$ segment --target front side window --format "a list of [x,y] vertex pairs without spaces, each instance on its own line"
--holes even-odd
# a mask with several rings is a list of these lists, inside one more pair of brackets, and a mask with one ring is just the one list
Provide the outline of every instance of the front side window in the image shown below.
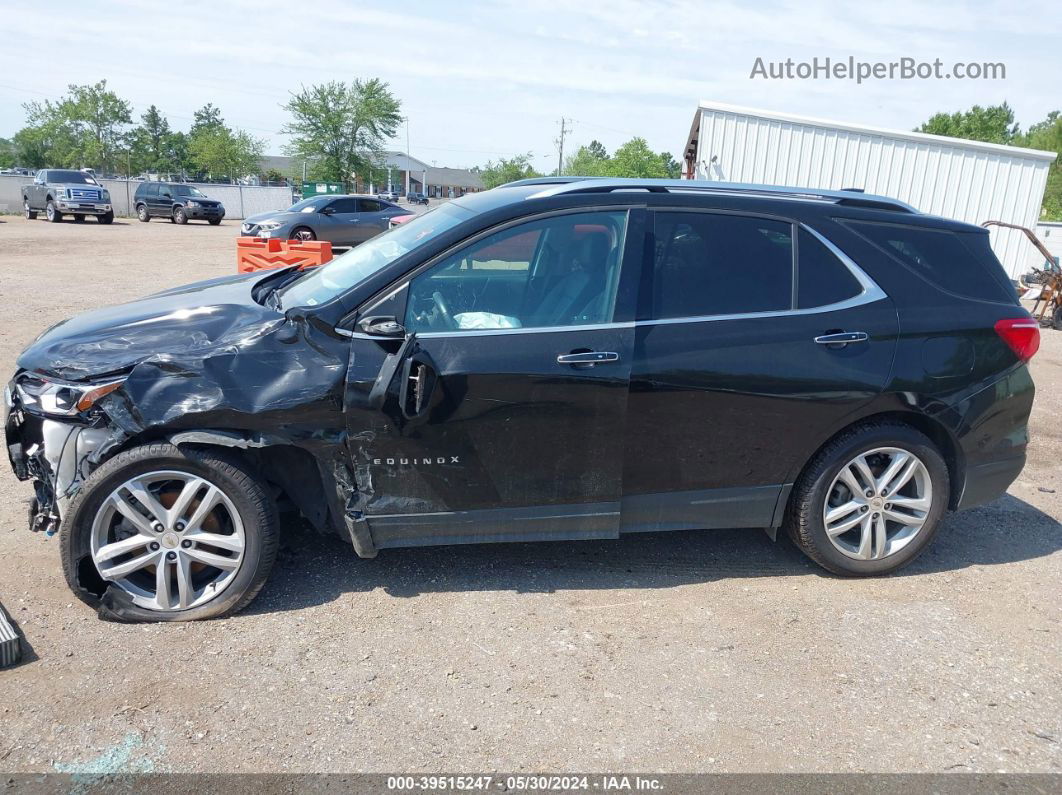
[[413,279],[410,285],[405,325],[411,332],[576,326],[610,322],[618,286],[627,215],[626,210],[568,214],[532,221],[491,234],[450,255]]
[[783,221],[723,214],[680,212],[657,212],[655,218],[652,319],[713,316],[787,310],[792,308],[793,260],[792,224]]
[[174,185],[172,188],[173,192],[176,196],[187,197],[205,197],[205,195],[199,190],[193,186],[187,185]]

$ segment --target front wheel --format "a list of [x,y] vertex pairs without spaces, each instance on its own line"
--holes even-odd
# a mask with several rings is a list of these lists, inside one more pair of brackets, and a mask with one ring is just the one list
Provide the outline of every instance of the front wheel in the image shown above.
[[109,211],[109,212],[96,216],[98,222],[102,224],[111,224],[114,220],[114,215],[113,211]]
[[187,224],[188,220],[185,210],[179,207],[173,211],[173,219],[175,223],[182,225]]
[[37,217],[37,212],[31,209],[28,199],[24,199],[24,215],[27,220],[35,220]]
[[103,464],[84,484],[67,511],[60,531],[63,568],[68,583],[78,597],[94,607],[104,602],[108,617],[128,621],[184,621],[229,616],[249,604],[265,583],[276,556],[279,526],[274,502],[240,459],[223,451],[179,448],[163,442],[130,449]]
[[62,220],[62,215],[58,210],[53,200],[47,200],[45,213],[48,221],[56,224]]
[[312,229],[305,227],[299,227],[292,231],[292,239],[302,241],[304,242],[316,240],[316,235]]
[[947,466],[936,447],[925,435],[905,424],[886,422],[857,426],[829,443],[805,469],[794,488],[787,511],[786,526],[791,538],[809,557],[833,573],[846,576],[870,576],[890,573],[912,562],[931,541],[949,502],[950,484]]

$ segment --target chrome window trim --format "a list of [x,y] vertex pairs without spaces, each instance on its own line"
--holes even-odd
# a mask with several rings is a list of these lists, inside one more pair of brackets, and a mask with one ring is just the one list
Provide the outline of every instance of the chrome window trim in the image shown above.
[[[418,338],[433,338],[506,335],[512,334],[548,333],[600,330],[632,329],[637,325],[633,320],[628,322],[558,326],[515,328],[452,330],[416,333]],[[372,339],[380,339],[378,336]]]
[[[816,307],[758,312],[700,316],[688,316],[662,319],[615,323],[541,327],[457,330],[417,333],[418,338],[437,338],[539,333],[554,333],[570,331],[617,330],[649,326],[809,315],[845,310],[887,299],[888,295],[860,266],[830,240],[812,227],[803,222],[796,222],[796,226],[812,235],[820,242],[846,267],[862,288],[862,293],[842,301]],[[355,332],[347,332],[342,335],[357,339],[381,340],[381,337]],[[762,216],[774,219],[778,216]],[[395,289],[403,289],[404,284]]]

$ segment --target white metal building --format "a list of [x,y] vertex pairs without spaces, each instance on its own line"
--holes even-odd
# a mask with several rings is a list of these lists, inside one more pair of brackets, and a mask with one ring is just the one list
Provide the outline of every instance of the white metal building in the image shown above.
[[[825,189],[860,188],[872,193],[900,199],[927,213],[979,224],[992,219],[1034,228],[1040,213],[1049,167],[1056,153],[911,132],[889,130],[702,101],[693,120],[684,154],[686,178]],[[1032,247],[1019,230],[991,229],[993,248],[1012,278],[1025,271]]]

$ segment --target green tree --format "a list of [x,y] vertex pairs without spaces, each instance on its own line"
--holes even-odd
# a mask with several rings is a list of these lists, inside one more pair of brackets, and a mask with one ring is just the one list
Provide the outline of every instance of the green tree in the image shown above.
[[170,173],[178,168],[171,155],[170,148],[170,140],[173,134],[166,117],[152,104],[141,117],[141,124],[131,133],[131,150],[133,169],[136,173],[145,170],[157,173]]
[[127,129],[131,122],[131,105],[106,88],[106,80],[90,85],[70,85],[66,96],[57,101],[32,102],[24,105],[27,121],[18,147],[26,152],[27,159],[43,160],[45,165],[57,165],[71,167],[91,166],[104,171],[114,170],[127,143]]
[[608,174],[609,157],[606,149],[599,141],[593,140],[589,145],[580,147],[575,154],[567,159],[563,171],[564,175],[577,176],[595,176],[602,177]]
[[15,155],[16,151],[14,142],[5,138],[0,138],[0,168],[9,168],[15,165]]
[[608,170],[608,176],[620,177],[665,178],[670,176],[669,164],[664,157],[674,161],[667,153],[660,154],[654,153],[650,150],[645,139],[640,137],[634,137],[617,149],[609,161]]
[[1015,123],[1013,109],[1005,102],[1000,105],[983,107],[976,105],[967,111],[961,111],[950,114],[941,112],[934,115],[919,127],[916,131],[939,135],[1003,144],[1012,143],[1019,132],[1019,126]]
[[1050,165],[1041,216],[1042,220],[1062,220],[1062,114],[1057,110],[1049,113],[1045,120],[1029,127],[1028,131],[1020,138],[1019,143],[1023,146],[1043,150],[1053,151],[1059,154],[1055,161]]
[[193,136],[197,133],[205,131],[216,131],[226,126],[221,116],[220,109],[216,107],[211,103],[208,103],[193,113],[193,121],[188,135]]
[[512,181],[543,176],[540,172],[536,171],[531,164],[531,153],[524,155],[517,155],[510,159],[500,158],[497,163],[491,161],[482,167],[472,169],[479,174],[486,188],[492,188]]
[[222,176],[235,179],[258,173],[265,143],[240,130],[233,131],[224,125],[220,127],[201,128],[189,137],[188,150],[190,158],[199,172],[207,176],[215,178]]
[[401,120],[401,103],[391,92],[387,83],[374,78],[367,80],[355,80],[348,84],[337,81],[313,85],[291,93],[291,97],[284,107],[293,119],[281,129],[292,138],[284,153],[310,163],[308,173],[311,178],[349,184],[355,174],[364,179],[368,177],[387,140],[393,137]]

